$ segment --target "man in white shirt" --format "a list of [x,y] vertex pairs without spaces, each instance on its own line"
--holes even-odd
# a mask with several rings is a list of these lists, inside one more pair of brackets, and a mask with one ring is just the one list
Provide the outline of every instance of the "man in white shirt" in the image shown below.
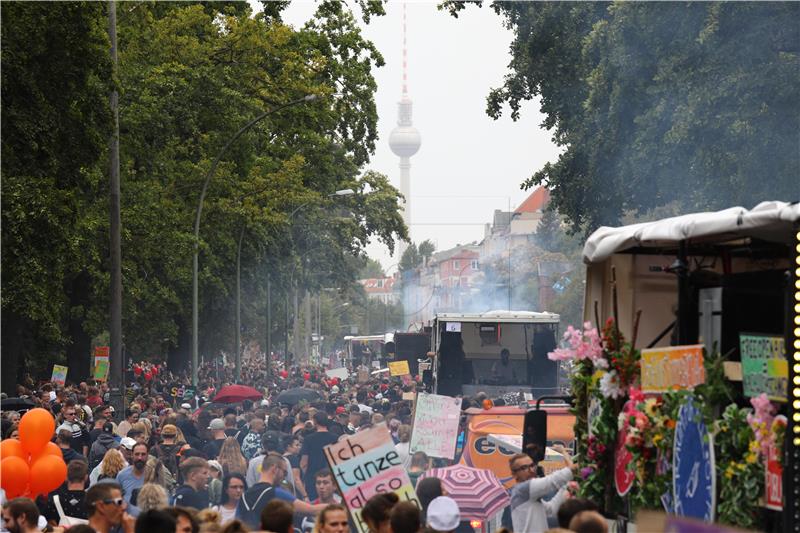
[[[513,456],[509,461],[512,474],[517,482],[511,491],[511,510],[513,527],[514,531],[533,533],[542,533],[548,529],[547,516],[555,516],[561,503],[566,499],[565,485],[573,479],[573,473],[576,468],[567,452],[562,447],[559,451],[563,454],[565,467],[541,478],[536,477],[536,464],[528,455],[520,453]],[[558,490],[554,497],[545,502],[542,498]]]

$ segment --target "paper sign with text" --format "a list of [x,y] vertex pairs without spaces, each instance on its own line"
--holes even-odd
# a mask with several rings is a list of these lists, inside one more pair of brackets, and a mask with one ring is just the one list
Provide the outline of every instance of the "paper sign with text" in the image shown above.
[[344,435],[339,441],[324,448],[324,454],[343,497],[343,502],[347,507],[359,533],[367,533],[369,529],[361,517],[361,510],[369,498],[379,493],[390,492],[396,493],[401,501],[411,501],[420,506],[413,487],[385,423],[381,423],[371,428],[352,435]]
[[410,370],[409,366],[408,361],[404,360],[402,361],[397,361],[389,362],[388,365],[390,372],[391,376],[401,376],[410,374]]
[[432,394],[420,393],[417,397],[414,414],[411,439],[408,453],[413,454],[418,451],[423,451],[430,457],[449,459],[454,459],[461,409],[461,400],[453,397]]
[[783,471],[777,449],[773,443],[769,448],[765,472],[765,506],[770,509],[778,511],[783,511],[783,496],[782,492],[783,484]]
[[788,370],[788,362],[785,355],[785,341],[784,337],[750,334],[740,334],[740,348],[743,378],[744,396],[755,397],[765,392],[770,400],[783,402],[787,402]]
[[703,345],[688,345],[662,348],[646,349],[641,350],[641,388],[643,392],[652,393],[660,393],[672,390],[688,390],[705,382],[705,370],[703,364]]
[[330,378],[338,378],[341,380],[346,380],[349,376],[349,372],[347,368],[341,367],[343,368],[338,368],[326,370],[326,375]]
[[62,385],[66,384],[65,383],[66,377],[68,370],[68,366],[57,365],[53,365],[53,369],[52,373],[51,382]]

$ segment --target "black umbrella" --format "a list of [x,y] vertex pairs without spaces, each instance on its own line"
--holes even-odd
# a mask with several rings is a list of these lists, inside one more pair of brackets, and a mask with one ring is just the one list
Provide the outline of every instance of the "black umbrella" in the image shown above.
[[36,404],[31,400],[27,398],[21,398],[16,397],[12,398],[7,398],[0,400],[0,408],[4,411],[16,411],[23,413],[35,408]]
[[294,405],[303,401],[310,402],[321,399],[320,394],[315,390],[302,387],[299,387],[287,390],[280,393],[277,398],[278,403],[290,405]]

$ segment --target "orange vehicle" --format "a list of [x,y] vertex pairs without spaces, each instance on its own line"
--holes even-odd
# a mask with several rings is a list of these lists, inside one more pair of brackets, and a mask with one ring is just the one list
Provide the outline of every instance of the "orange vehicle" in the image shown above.
[[[526,409],[514,406],[504,406],[487,409],[471,408],[466,410],[467,420],[467,430],[466,441],[460,463],[477,468],[485,468],[493,471],[507,489],[514,484],[508,461],[516,452],[494,442],[490,435],[507,435],[521,438]],[[568,449],[574,449],[574,434],[573,430],[575,419],[566,405],[543,405],[542,408],[548,412],[547,427],[547,446],[562,444]],[[547,471],[560,467],[560,460],[553,461],[549,456],[539,464]]]

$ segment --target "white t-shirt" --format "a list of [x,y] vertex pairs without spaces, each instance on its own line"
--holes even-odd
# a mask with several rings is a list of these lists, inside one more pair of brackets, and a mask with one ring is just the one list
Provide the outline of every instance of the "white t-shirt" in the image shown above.
[[214,506],[213,505],[212,509],[220,513],[221,519],[221,523],[224,524],[236,518],[236,514],[237,508],[229,509],[222,505]]

